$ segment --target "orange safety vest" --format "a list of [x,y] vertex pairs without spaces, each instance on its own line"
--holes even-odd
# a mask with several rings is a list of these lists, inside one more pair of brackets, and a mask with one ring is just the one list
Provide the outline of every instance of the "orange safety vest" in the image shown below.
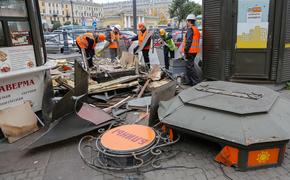
[[118,45],[117,40],[118,42],[120,38],[119,33],[115,34],[115,33],[111,31],[110,33],[111,41],[114,41],[112,42],[111,42],[109,46],[108,47],[108,48],[113,49],[119,48],[118,47]]
[[[197,27],[193,26],[192,25],[192,29],[194,34],[192,38],[192,42],[191,46],[189,50],[189,53],[196,53],[200,52],[200,48],[199,44],[200,38],[200,33]],[[182,46],[182,51],[184,54],[184,49],[186,42],[186,38],[187,34],[186,32]]]
[[[138,33],[138,40],[139,42],[138,43],[140,47],[142,45],[144,40],[148,33],[147,29],[143,34],[141,31]],[[149,50],[150,49],[150,45],[146,46],[142,49],[146,50]]]
[[81,47],[79,48],[84,49],[88,48],[89,43],[88,42],[86,38],[88,37],[89,38],[95,41],[94,42],[94,43],[92,47],[94,49],[96,45],[96,43],[93,33],[86,33],[82,35],[81,35],[76,38],[76,43]]

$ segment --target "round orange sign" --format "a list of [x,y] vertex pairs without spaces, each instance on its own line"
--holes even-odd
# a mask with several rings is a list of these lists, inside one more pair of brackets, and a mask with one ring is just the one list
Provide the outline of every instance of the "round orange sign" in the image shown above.
[[154,140],[156,135],[153,129],[147,126],[133,124],[135,125],[125,125],[114,128],[104,133],[101,138],[101,145],[105,147],[107,149],[115,151],[132,151],[144,148],[145,147],[150,145]]

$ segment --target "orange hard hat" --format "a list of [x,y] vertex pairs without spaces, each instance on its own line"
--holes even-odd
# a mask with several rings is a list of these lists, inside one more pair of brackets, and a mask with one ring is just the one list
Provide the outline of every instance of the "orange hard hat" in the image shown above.
[[141,29],[145,27],[145,24],[142,22],[141,21],[138,25],[138,28]]
[[106,37],[105,34],[101,33],[99,34],[98,35],[98,40],[101,42],[105,41]]

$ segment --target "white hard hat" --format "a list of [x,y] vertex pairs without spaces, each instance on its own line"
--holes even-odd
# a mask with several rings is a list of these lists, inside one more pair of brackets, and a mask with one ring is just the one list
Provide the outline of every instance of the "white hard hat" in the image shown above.
[[186,19],[187,20],[196,20],[196,16],[193,14],[189,14]]
[[121,30],[121,26],[119,25],[115,25],[114,28],[118,29],[120,31]]

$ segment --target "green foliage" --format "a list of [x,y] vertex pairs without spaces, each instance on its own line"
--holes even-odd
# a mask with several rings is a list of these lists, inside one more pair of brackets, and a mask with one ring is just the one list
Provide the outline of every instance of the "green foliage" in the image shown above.
[[61,23],[58,21],[54,21],[53,24],[53,30],[55,30],[59,28],[60,26],[61,28]]
[[71,21],[67,21],[63,24],[66,25],[70,25],[71,23]]
[[290,90],[290,82],[287,82],[286,85],[287,90]]
[[169,9],[170,16],[172,17],[176,17],[178,22],[178,27],[180,26],[180,22],[186,19],[187,15],[189,14],[193,14],[197,15],[201,14],[201,5],[194,2],[192,2],[188,0],[173,0]]

